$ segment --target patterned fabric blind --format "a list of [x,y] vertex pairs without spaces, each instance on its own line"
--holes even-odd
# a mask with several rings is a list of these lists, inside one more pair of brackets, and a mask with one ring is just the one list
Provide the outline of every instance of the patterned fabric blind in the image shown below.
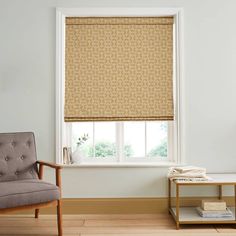
[[65,68],[65,102],[64,113],[66,122],[79,121],[114,121],[137,120],[173,120],[174,116],[173,99],[173,17],[137,17],[132,18],[124,17],[91,17],[87,18],[77,17],[67,17],[66,22]]

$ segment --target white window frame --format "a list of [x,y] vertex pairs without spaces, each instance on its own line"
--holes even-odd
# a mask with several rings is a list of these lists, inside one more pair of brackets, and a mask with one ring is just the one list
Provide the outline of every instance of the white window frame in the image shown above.
[[[183,8],[57,8],[56,13],[56,151],[56,163],[62,164],[62,151],[64,146],[71,146],[70,139],[71,141],[71,128],[67,128],[70,124],[64,122],[64,108],[65,62],[65,18],[68,17],[148,17],[173,16],[175,20],[174,29],[174,40],[175,38],[174,57],[175,62],[174,71],[174,76],[175,120],[174,122],[169,122],[168,127],[168,157],[170,154],[171,158],[168,162],[163,163],[159,162],[151,163],[147,162],[137,163],[130,163],[122,162],[112,163],[111,166],[155,166],[164,165],[183,164],[185,160],[184,141],[184,112],[183,99],[184,95],[183,82],[183,16]],[[106,165],[105,163],[94,163],[91,165],[100,166]],[[118,159],[121,161],[122,155],[118,153]],[[77,166],[88,166],[81,164]]]

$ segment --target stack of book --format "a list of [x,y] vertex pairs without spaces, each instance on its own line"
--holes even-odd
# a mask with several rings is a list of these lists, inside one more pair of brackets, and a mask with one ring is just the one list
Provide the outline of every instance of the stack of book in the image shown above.
[[202,207],[197,207],[196,209],[199,215],[204,218],[219,218],[232,217],[233,214],[232,213],[230,209],[226,207],[226,202],[221,200],[212,200],[214,201],[207,200],[203,200],[201,206]]
[[71,164],[72,164],[72,159],[71,148],[69,147],[63,147],[63,164],[68,164],[66,165]]

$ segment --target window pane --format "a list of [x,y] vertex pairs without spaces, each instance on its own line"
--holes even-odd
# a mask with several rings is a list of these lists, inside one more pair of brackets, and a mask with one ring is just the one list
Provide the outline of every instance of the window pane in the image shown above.
[[146,130],[147,140],[147,156],[150,157],[162,157],[166,158],[168,153],[167,152],[167,145],[168,123],[166,122],[159,122],[153,121],[155,122],[147,122],[146,124],[147,132]]
[[80,123],[73,122],[72,125],[72,151],[74,151],[78,148],[79,148],[82,154],[80,154],[84,157],[93,156],[93,123],[91,122],[78,122]]
[[124,122],[124,156],[127,157],[144,157],[145,155],[145,122]]
[[116,155],[116,127],[115,122],[96,122],[95,125],[95,157],[115,157]]

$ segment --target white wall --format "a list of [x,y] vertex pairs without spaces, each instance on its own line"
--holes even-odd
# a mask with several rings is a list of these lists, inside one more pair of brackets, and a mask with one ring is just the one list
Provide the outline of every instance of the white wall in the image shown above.
[[[209,172],[229,172],[236,171],[236,47],[236,35],[235,18],[236,0],[231,0],[101,0],[0,0],[0,132],[23,131],[35,131],[37,143],[38,158],[49,161],[55,161],[55,28],[55,7],[183,7],[184,11],[185,91],[186,95],[185,108],[185,126],[186,134],[185,147],[187,163],[207,167]],[[163,167],[147,168],[110,168],[64,168],[63,173],[63,197],[157,197],[166,196],[166,181],[165,177],[167,168]],[[48,170],[47,179],[52,180],[53,172]],[[204,188],[203,193],[210,193]]]

